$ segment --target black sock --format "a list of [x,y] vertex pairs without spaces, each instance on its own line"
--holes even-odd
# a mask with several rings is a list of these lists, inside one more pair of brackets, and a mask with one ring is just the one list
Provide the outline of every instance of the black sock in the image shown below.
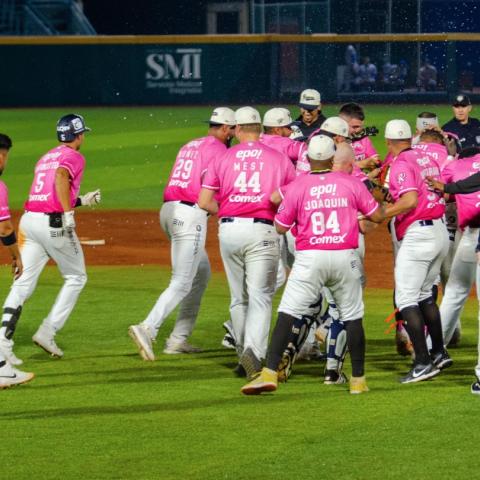
[[266,367],[272,370],[276,371],[280,362],[285,349],[288,345],[290,337],[292,333],[292,327],[297,318],[283,312],[279,312],[276,324],[272,334],[266,360]]
[[436,353],[443,352],[444,348],[443,335],[441,320],[439,309],[433,298],[429,298],[419,303],[419,306],[432,341],[432,353]]
[[344,321],[347,335],[347,344],[350,355],[352,367],[352,377],[360,377],[364,375],[365,351],[365,335],[361,318],[356,320],[348,321]]
[[6,365],[6,361],[0,361],[0,368]]
[[401,310],[402,315],[405,323],[405,327],[413,344],[415,355],[415,363],[426,364],[430,363],[430,356],[427,347],[424,329],[425,325],[422,313],[418,306],[410,306]]

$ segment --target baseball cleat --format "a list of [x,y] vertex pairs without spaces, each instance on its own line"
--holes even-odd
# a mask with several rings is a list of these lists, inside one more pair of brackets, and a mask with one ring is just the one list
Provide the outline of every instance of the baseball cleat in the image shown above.
[[431,355],[432,361],[435,367],[441,370],[442,370],[449,367],[453,364],[453,361],[446,350],[443,351],[435,354],[431,353]]
[[326,369],[325,371],[324,378],[324,384],[329,385],[340,384],[344,384],[348,382],[348,380],[344,373],[333,370]]
[[221,344],[224,347],[228,349],[232,349],[234,350],[236,346],[235,334],[234,334],[232,322],[230,320],[228,321],[223,323],[223,328],[225,329],[226,333],[223,338]]
[[143,327],[145,326],[141,325],[131,325],[128,330],[129,335],[132,339],[139,349],[139,353],[142,358],[147,361],[155,361],[155,356],[153,351],[152,340],[148,327]]
[[165,348],[163,351],[164,354],[180,354],[187,353],[185,354],[197,353],[201,353],[203,350],[190,344],[185,340],[178,342],[173,341],[168,339],[166,342]]
[[427,364],[415,364],[408,374],[400,379],[400,383],[405,384],[410,383],[414,383],[418,382],[432,378],[440,373],[440,369],[436,367],[432,362]]
[[0,368],[0,389],[8,388],[12,386],[26,383],[32,380],[36,376],[30,372],[24,372],[17,369],[7,363]]
[[291,375],[293,366],[295,362],[297,353],[296,353],[294,348],[287,348],[284,352],[277,371],[278,378],[278,382],[283,383],[287,382],[287,381]]
[[250,382],[241,388],[241,392],[245,395],[257,395],[263,392],[272,392],[276,390],[278,386],[277,372],[266,368],[263,368],[259,375]]
[[11,365],[16,366],[20,365],[24,362],[13,353],[13,348],[14,342],[10,339],[5,338],[7,337],[0,336],[0,352],[8,363]]
[[471,393],[473,394],[480,395],[480,380],[477,379],[473,384],[472,382],[471,389]]
[[349,384],[350,394],[359,394],[364,393],[369,391],[369,389],[367,385],[365,376],[357,377],[355,377],[351,376]]
[[63,352],[54,341],[54,335],[53,330],[46,325],[42,324],[32,338],[33,342],[44,350],[48,353],[53,357],[61,358],[64,354]]

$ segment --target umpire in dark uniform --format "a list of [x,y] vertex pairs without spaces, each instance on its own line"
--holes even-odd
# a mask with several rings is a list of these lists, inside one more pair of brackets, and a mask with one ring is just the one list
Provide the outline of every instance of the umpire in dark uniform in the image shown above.
[[469,118],[469,115],[472,109],[471,101],[467,95],[460,94],[456,96],[452,105],[453,108],[454,118],[441,127],[443,131],[452,133],[458,136],[459,142],[462,149],[473,147],[480,147],[480,121],[476,118]]
[[307,89],[301,92],[299,104],[300,110],[300,115],[293,124],[301,131],[304,141],[316,130],[319,129],[322,124],[327,118],[321,113],[321,97],[319,91],[312,89]]

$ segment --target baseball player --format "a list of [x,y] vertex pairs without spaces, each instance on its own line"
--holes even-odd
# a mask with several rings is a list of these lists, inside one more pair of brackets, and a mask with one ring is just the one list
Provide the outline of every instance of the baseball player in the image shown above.
[[230,108],[220,107],[214,110],[209,121],[208,134],[204,137],[193,140],[182,147],[177,156],[164,192],[164,202],[160,211],[160,225],[171,241],[172,276],[168,287],[160,296],[145,320],[141,324],[129,326],[129,334],[139,349],[140,356],[146,361],[154,361],[155,357],[152,343],[155,339],[161,326],[170,313],[180,304],[180,308],[174,328],[165,345],[164,354],[198,353],[202,350],[189,344],[187,340],[194,328],[202,297],[210,277],[210,266],[205,247],[207,224],[207,214],[197,203],[203,177],[210,165],[224,154],[232,137],[235,124],[234,113]]
[[89,129],[80,115],[69,114],[60,118],[56,126],[57,138],[61,144],[44,154],[35,166],[34,178],[19,226],[20,247],[24,269],[23,274],[14,281],[3,307],[2,325],[0,331],[2,351],[12,363],[18,364],[22,362],[12,352],[13,341],[11,340],[24,303],[32,294],[42,271],[50,258],[55,261],[64,279],[64,284],[51,310],[31,339],[53,357],[63,357],[63,352],[55,343],[55,336],[65,324],[87,280],[83,252],[75,230],[74,207],[84,205],[94,205],[100,202],[100,191],[90,192],[82,196],[78,196],[85,166],[85,159],[79,151],[84,141],[85,134]]
[[[401,383],[413,383],[431,378],[439,373],[441,369],[453,364],[444,347],[441,321],[437,305],[432,297],[432,287],[440,271],[441,264],[448,251],[448,233],[442,217],[445,211],[445,203],[442,197],[428,187],[424,180],[427,174],[439,179],[440,169],[437,163],[419,150],[411,150],[411,129],[405,120],[392,120],[387,123],[385,133],[388,150],[394,159],[390,168],[389,181],[390,193],[394,201],[387,209],[387,217],[395,217],[394,226],[394,235],[400,244],[395,261],[395,301],[404,321],[415,352],[415,361],[409,373],[401,379]],[[431,354],[428,350],[425,335],[426,325],[432,341]]]
[[[271,318],[272,298],[274,294],[279,256],[279,237],[272,224],[276,208],[270,200],[271,194],[281,186],[295,179],[295,170],[289,158],[260,142],[261,120],[258,111],[250,107],[242,107],[235,112],[236,124],[235,135],[240,143],[229,149],[225,155],[215,161],[207,171],[199,198],[199,206],[213,214],[218,212],[220,249],[231,293],[230,313],[233,324],[239,361],[236,371],[240,376],[245,373],[250,378],[261,369],[261,360],[265,357]],[[214,197],[217,192],[218,205]]]
[[301,132],[305,141],[313,132],[319,128],[326,118],[322,113],[321,108],[321,95],[317,90],[311,89],[307,89],[301,92],[299,103],[300,111],[300,116],[296,119],[295,124]]
[[[440,311],[445,345],[449,343],[462,310],[476,276],[476,262],[475,249],[477,242],[480,224],[480,193],[471,193],[456,196],[458,219],[458,225],[461,235],[452,264],[450,273],[440,307]],[[455,182],[466,178],[473,174],[480,172],[480,154],[474,149],[466,149],[461,152],[459,159],[448,165],[443,171],[441,177],[442,182],[447,183]],[[443,191],[443,183],[431,181],[432,186]]]
[[[6,185],[0,180],[0,240],[10,252],[12,259],[12,272],[16,280],[22,275],[23,267],[15,233],[11,219],[8,202],[8,191]],[[7,361],[7,357],[3,355],[1,347],[0,349],[0,389],[7,388],[11,386],[28,382],[34,378],[34,374],[29,372],[24,372],[15,368]],[[7,135],[0,133],[0,175],[2,175],[7,163],[9,152],[12,146],[12,141]]]
[[295,261],[278,310],[278,317],[268,352],[266,364],[260,375],[242,388],[242,393],[250,395],[278,389],[277,369],[291,332],[292,326],[318,297],[321,289],[326,285],[331,291],[347,329],[347,341],[352,361],[351,393],[360,393],[368,391],[364,374],[365,339],[362,321],[364,310],[362,296],[361,276],[358,266],[358,256],[354,249],[358,246],[358,211],[377,223],[384,219],[383,210],[360,181],[342,172],[332,172],[332,168],[335,146],[331,138],[319,134],[310,140],[307,156],[311,159],[311,173],[297,178],[285,191],[285,196],[275,219],[277,231],[282,234],[295,224],[297,228]]

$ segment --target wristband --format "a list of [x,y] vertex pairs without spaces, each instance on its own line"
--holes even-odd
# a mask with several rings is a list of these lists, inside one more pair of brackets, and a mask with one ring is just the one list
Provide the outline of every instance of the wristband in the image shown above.
[[15,232],[12,232],[12,233],[4,237],[0,237],[0,238],[2,242],[5,246],[9,246],[14,245],[17,241]]
[[82,202],[80,197],[77,197],[74,207],[75,208],[82,206]]

